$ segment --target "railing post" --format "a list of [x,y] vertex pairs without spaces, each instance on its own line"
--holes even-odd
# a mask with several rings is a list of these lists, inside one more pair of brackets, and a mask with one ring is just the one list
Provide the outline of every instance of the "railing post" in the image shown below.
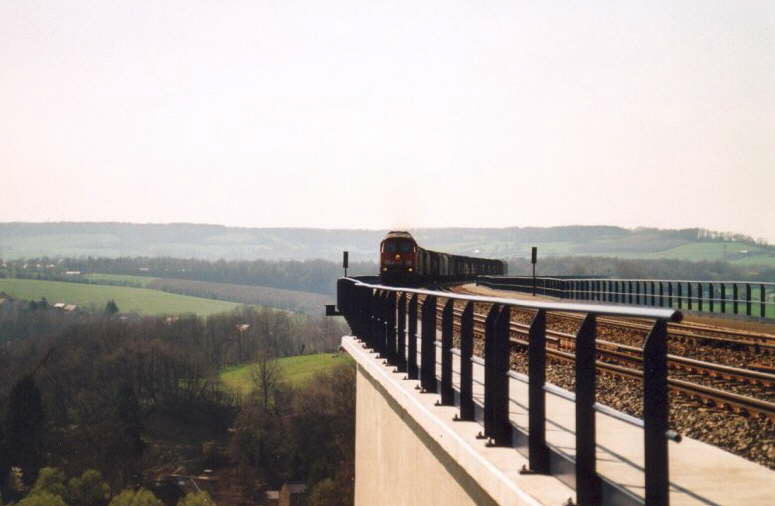
[[371,323],[372,323],[370,315],[371,295],[371,289],[363,287],[360,291],[359,298],[360,302],[359,302],[361,318],[361,324],[363,331],[362,339],[363,339],[367,347],[372,347],[373,341],[371,337]]
[[462,314],[460,325],[460,415],[455,419],[463,421],[473,421],[475,418],[475,408],[473,398],[473,368],[471,359],[473,354],[473,342],[474,334],[473,330],[474,302],[467,302],[466,306]]
[[387,358],[389,352],[388,347],[388,325],[387,321],[388,315],[388,311],[387,307],[388,303],[388,291],[378,291],[375,301],[377,305],[376,309],[376,313],[378,317],[378,348],[380,357]]
[[493,391],[492,386],[495,381],[493,377],[495,370],[493,366],[495,351],[496,329],[496,324],[499,311],[498,305],[493,304],[490,309],[486,318],[485,327],[484,360],[485,364],[484,369],[484,430],[480,435],[481,439],[492,437],[493,433],[493,424],[494,420],[493,413]]
[[682,297],[682,284],[679,282],[677,282],[677,290],[678,308],[681,309],[683,304]]
[[369,311],[370,345],[369,347],[378,354],[380,353],[379,344],[381,336],[383,330],[379,318],[379,296],[376,290],[370,290],[368,310]]
[[751,315],[752,317],[752,292],[751,285],[750,283],[746,283],[746,315],[750,317]]
[[576,336],[575,369],[575,384],[576,402],[575,406],[576,448],[576,483],[577,503],[582,506],[600,505],[601,493],[601,483],[596,471],[596,426],[594,405],[595,401],[596,374],[595,367],[595,349],[596,319],[594,314],[588,314],[584,320]]
[[667,368],[667,324],[665,320],[657,320],[651,330],[645,341],[643,351],[644,370],[643,383],[644,400],[643,404],[644,424],[645,466],[645,497],[647,505],[667,506],[669,502],[669,489],[668,444],[666,433],[668,429],[669,406]]
[[388,315],[387,302],[388,304],[387,296],[389,292],[385,291],[381,291],[377,297],[378,307],[378,312],[380,327],[379,340],[380,354],[386,360],[389,352],[388,345],[388,326],[387,319]]
[[[356,289],[353,283],[341,278],[338,282],[337,305],[343,313],[348,324],[354,336],[359,336],[359,316],[356,304]],[[342,290],[342,295],[339,294],[340,287]]]
[[698,307],[698,311],[702,312],[704,309],[704,298],[703,287],[702,283],[697,283],[697,287]]
[[442,334],[441,343],[442,347],[441,354],[441,394],[440,405],[454,405],[454,392],[452,376],[453,371],[452,356],[453,321],[454,299],[448,299],[442,312]]
[[421,387],[423,391],[435,393],[437,384],[436,377],[436,348],[435,344],[436,338],[436,297],[431,296],[427,296],[424,301],[422,307],[422,330],[421,353],[421,366],[420,371]]
[[414,293],[411,297],[409,305],[408,339],[407,378],[413,380],[418,379],[417,352],[417,331],[418,295]]
[[495,324],[495,335],[492,343],[493,347],[490,363],[485,366],[493,369],[490,377],[491,383],[485,385],[486,389],[491,390],[492,416],[492,429],[490,433],[491,440],[487,443],[491,446],[512,446],[512,429],[509,419],[509,384],[510,378],[508,374],[510,361],[509,344],[510,322],[510,307],[506,305],[500,308]]
[[672,282],[668,282],[668,291],[669,307],[671,308],[675,306],[675,302],[673,296],[673,287]]
[[528,355],[529,390],[529,466],[531,471],[544,474],[549,474],[549,451],[546,444],[545,429],[546,410],[545,403],[545,393],[544,389],[546,372],[546,338],[545,334],[546,324],[546,311],[542,309],[537,311],[534,317],[529,330]]
[[337,307],[344,317],[353,334],[355,332],[349,299],[351,284],[348,280],[341,278],[337,280],[337,298],[336,305]]
[[660,281],[659,284],[659,305],[660,307],[664,307],[664,285],[662,281]]
[[387,293],[386,307],[387,311],[386,317],[387,331],[387,349],[386,358],[389,365],[397,365],[397,326],[396,328],[397,293],[392,291]]
[[708,286],[709,310],[711,313],[715,312],[715,291],[713,283],[709,283]]
[[628,305],[633,303],[633,292],[632,281],[627,281],[627,301]]
[[397,345],[398,351],[397,372],[406,372],[407,368],[406,345],[406,318],[407,314],[406,309],[406,293],[401,292],[398,301],[398,327],[397,331],[398,335],[398,341]]
[[692,284],[689,282],[687,282],[687,299],[688,309],[691,310],[693,309],[693,297]]
[[651,281],[650,283],[651,301],[651,306],[656,306],[656,297],[655,282]]
[[738,308],[739,295],[738,286],[735,282],[733,285],[733,306],[734,314],[738,314],[739,313]]
[[762,318],[766,318],[766,288],[764,284],[760,284],[760,317]]
[[726,314],[726,304],[727,300],[726,293],[726,285],[722,282],[720,286],[721,309],[722,314]]
[[367,347],[372,347],[371,330],[371,319],[370,315],[371,295],[371,290],[364,287],[359,290],[357,295],[362,333],[361,337]]

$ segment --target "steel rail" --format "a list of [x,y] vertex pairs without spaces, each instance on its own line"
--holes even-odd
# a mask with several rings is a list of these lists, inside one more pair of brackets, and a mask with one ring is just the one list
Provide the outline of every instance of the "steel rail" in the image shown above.
[[[596,411],[641,428],[645,425],[642,419],[628,414],[597,402],[592,406]],[[576,399],[575,393],[560,387],[551,383],[546,383],[543,388],[544,391],[575,403]],[[512,378],[523,383],[529,384],[529,376],[513,370],[510,370],[508,374]],[[682,441],[682,435],[670,429],[666,434],[667,438],[679,443]],[[481,358],[474,355],[470,358],[472,362],[484,367],[485,363]],[[461,356],[460,350],[456,348],[452,348],[451,353],[459,357]],[[472,381],[483,387],[485,383],[473,377]],[[459,376],[459,372],[456,371],[452,373]],[[437,344],[437,348],[441,348],[441,344]]]
[[[730,366],[680,356],[668,353],[668,367],[681,370],[701,372],[710,377],[720,377],[737,381],[741,383],[756,384],[767,386],[775,385],[775,374]],[[637,347],[600,339],[596,339],[597,344],[614,348],[614,349],[598,348],[596,351],[604,355],[612,356],[616,359],[632,362],[642,362],[642,350]],[[568,341],[575,341],[575,335],[546,329],[547,341],[552,341],[556,343],[564,339]],[[510,331],[527,336],[529,326],[521,323],[512,321]],[[478,312],[474,318],[481,326],[484,322],[484,317]],[[524,340],[514,339],[518,344],[527,346],[528,342]],[[455,315],[459,318],[463,313],[455,309]],[[621,351],[637,354],[637,356],[627,355]]]
[[[674,378],[668,378],[668,384],[671,390],[680,392],[689,397],[698,399],[725,408],[730,408],[738,412],[745,412],[757,416],[762,416],[775,421],[775,403],[765,400],[746,396]],[[642,370],[610,363],[596,359],[596,365],[602,372],[628,378],[642,380],[643,374]],[[730,372],[751,372],[753,376],[775,380],[775,375],[714,364],[677,357],[682,363],[697,363],[703,366],[717,366],[715,370]],[[547,347],[546,354],[564,361],[573,362],[575,358],[575,354]],[[474,317],[478,328],[476,333],[481,333],[481,326],[485,320],[478,312]],[[511,342],[524,346],[528,346],[528,341],[516,338],[511,338]],[[606,354],[606,350],[597,349],[599,353]],[[640,362],[641,358],[629,357]],[[522,334],[521,329],[516,329],[516,332]],[[453,325],[458,326],[457,318]],[[458,317],[460,312],[456,312]]]
[[[680,392],[690,397],[709,402],[724,408],[728,407],[757,416],[762,416],[775,421],[775,403],[709,387],[673,378],[668,378],[668,384],[671,390]],[[624,377],[642,380],[643,372],[640,370],[596,360],[596,367],[604,372]],[[575,358],[574,354],[552,349],[547,349],[547,354],[562,360],[573,362]]]
[[[740,331],[729,329],[704,328],[683,322],[684,323],[672,323],[668,325],[668,331],[669,337],[676,337],[694,340],[708,340],[717,342],[763,348],[770,350],[775,351],[775,336],[758,333],[751,333],[747,331]],[[629,322],[606,319],[599,319],[600,323],[619,327],[627,329],[648,331],[650,327],[646,325],[634,322]],[[723,334],[727,336],[738,336],[743,339],[738,339],[714,335],[700,334],[696,332],[703,332]],[[579,319],[574,315],[563,314],[559,316],[571,319]]]

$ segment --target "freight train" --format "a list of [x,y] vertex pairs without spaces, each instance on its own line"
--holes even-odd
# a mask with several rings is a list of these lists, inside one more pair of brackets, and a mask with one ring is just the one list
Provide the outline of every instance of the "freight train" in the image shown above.
[[444,253],[428,250],[418,246],[411,234],[405,231],[390,231],[382,241],[380,247],[380,276],[382,284],[399,285],[418,285],[430,282],[460,281],[473,278],[478,275],[507,275],[507,265],[505,261],[470,257]]

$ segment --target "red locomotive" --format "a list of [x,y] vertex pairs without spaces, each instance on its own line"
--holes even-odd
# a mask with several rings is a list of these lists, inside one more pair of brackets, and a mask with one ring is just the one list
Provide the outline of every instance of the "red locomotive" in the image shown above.
[[507,271],[506,263],[499,260],[477,258],[437,252],[419,247],[411,234],[405,231],[390,231],[380,245],[380,274],[381,282],[386,284],[415,285],[431,281],[452,281],[469,279],[479,275],[505,275]]

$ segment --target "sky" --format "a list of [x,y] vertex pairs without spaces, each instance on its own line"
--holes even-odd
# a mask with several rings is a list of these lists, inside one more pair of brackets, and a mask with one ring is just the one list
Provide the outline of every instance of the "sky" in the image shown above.
[[65,221],[190,222],[255,227],[375,228],[548,226],[577,224],[672,228],[698,227],[743,233],[775,243],[775,1],[526,2],[511,0],[435,1],[168,0],[163,2],[95,0],[42,1],[6,0],[0,3],[0,221]]

